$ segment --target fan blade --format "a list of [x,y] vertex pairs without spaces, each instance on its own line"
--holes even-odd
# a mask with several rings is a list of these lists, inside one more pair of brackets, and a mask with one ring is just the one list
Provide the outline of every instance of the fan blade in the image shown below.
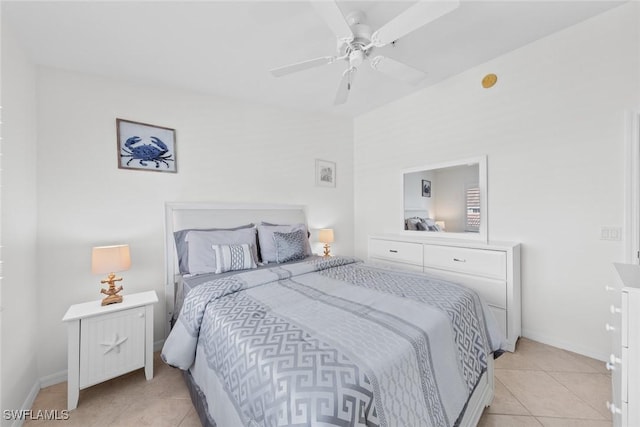
[[339,105],[345,103],[347,99],[352,86],[355,74],[356,68],[352,67],[344,72],[335,98],[334,105]]
[[418,3],[410,7],[383,26],[374,33],[371,38],[371,43],[377,47],[381,47],[395,41],[425,25],[458,8],[460,4],[459,0],[420,0]]
[[309,60],[277,68],[270,70],[270,72],[276,77],[280,77],[292,73],[316,67],[324,65],[330,64],[336,60],[336,57],[332,56],[328,56],[326,57],[322,57]]
[[426,77],[426,73],[423,72],[393,59],[381,56],[377,56],[371,59],[371,67],[376,70],[386,74],[392,77],[415,85],[419,83]]
[[325,21],[329,27],[339,40],[349,43],[349,42],[353,41],[354,37],[353,33],[348,23],[336,3],[332,0],[328,1],[324,0],[322,1],[311,1],[312,5]]

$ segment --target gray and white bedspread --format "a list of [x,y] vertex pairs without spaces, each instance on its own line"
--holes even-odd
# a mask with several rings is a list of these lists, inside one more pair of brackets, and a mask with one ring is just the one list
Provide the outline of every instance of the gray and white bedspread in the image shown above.
[[480,377],[487,367],[487,357],[500,346],[502,338],[493,318],[475,293],[462,286],[417,274],[394,271],[370,266],[352,258],[335,257],[328,259],[317,258],[293,264],[244,273],[211,281],[195,288],[186,297],[180,316],[161,352],[166,363],[192,372],[197,383],[208,392],[207,401],[210,412],[218,426],[450,426],[455,425]]

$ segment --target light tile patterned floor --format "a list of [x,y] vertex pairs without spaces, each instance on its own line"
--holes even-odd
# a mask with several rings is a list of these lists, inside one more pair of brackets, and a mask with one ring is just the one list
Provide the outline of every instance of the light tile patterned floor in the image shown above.
[[[526,339],[520,339],[516,353],[506,353],[496,361],[496,390],[494,402],[485,411],[479,425],[485,427],[545,426],[550,427],[610,427],[611,418],[605,407],[605,402],[610,399],[610,377],[602,362]],[[178,371],[165,365],[156,353],[154,378],[147,382],[142,369],[80,392],[79,407],[70,413],[68,421],[51,421],[33,420],[25,422],[24,426],[80,426],[84,427],[125,426],[191,427],[200,425],[181,375]],[[62,410],[66,408],[66,382],[40,390],[32,409]]]

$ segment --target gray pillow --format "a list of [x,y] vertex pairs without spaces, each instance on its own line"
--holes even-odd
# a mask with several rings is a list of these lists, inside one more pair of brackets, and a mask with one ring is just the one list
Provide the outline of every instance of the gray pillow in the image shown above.
[[273,236],[276,253],[276,263],[282,263],[290,261],[303,259],[307,257],[306,252],[306,245],[308,241],[306,231],[300,229],[289,233],[275,232],[274,231]]
[[174,233],[174,237],[179,266],[179,270],[181,274],[189,274],[188,265],[188,245],[185,239],[187,235],[190,231],[208,231],[231,230],[250,228],[254,227],[253,223],[231,228],[220,228],[198,229],[187,229],[176,231]]
[[246,244],[250,246],[254,261],[257,257],[256,250],[256,228],[245,228],[247,229],[231,230],[201,231],[194,230],[189,232],[186,237],[189,252],[188,267],[190,274],[197,274],[212,273],[217,270],[217,263],[213,245],[237,245]]
[[262,224],[257,227],[258,233],[258,239],[261,257],[263,263],[276,262],[276,250],[274,240],[273,233],[277,232],[284,233],[290,233],[299,230],[303,230],[305,241],[305,255],[309,257],[312,253],[310,244],[308,238],[308,231],[305,224],[299,223],[300,224],[284,225],[264,225]]

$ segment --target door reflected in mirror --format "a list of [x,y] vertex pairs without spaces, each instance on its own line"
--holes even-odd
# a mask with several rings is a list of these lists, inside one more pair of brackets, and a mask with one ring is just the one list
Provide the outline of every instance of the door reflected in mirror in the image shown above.
[[487,233],[486,182],[486,156],[475,158],[409,169],[403,172],[403,229],[410,233],[424,233],[424,236],[443,237],[451,237],[486,240]]

